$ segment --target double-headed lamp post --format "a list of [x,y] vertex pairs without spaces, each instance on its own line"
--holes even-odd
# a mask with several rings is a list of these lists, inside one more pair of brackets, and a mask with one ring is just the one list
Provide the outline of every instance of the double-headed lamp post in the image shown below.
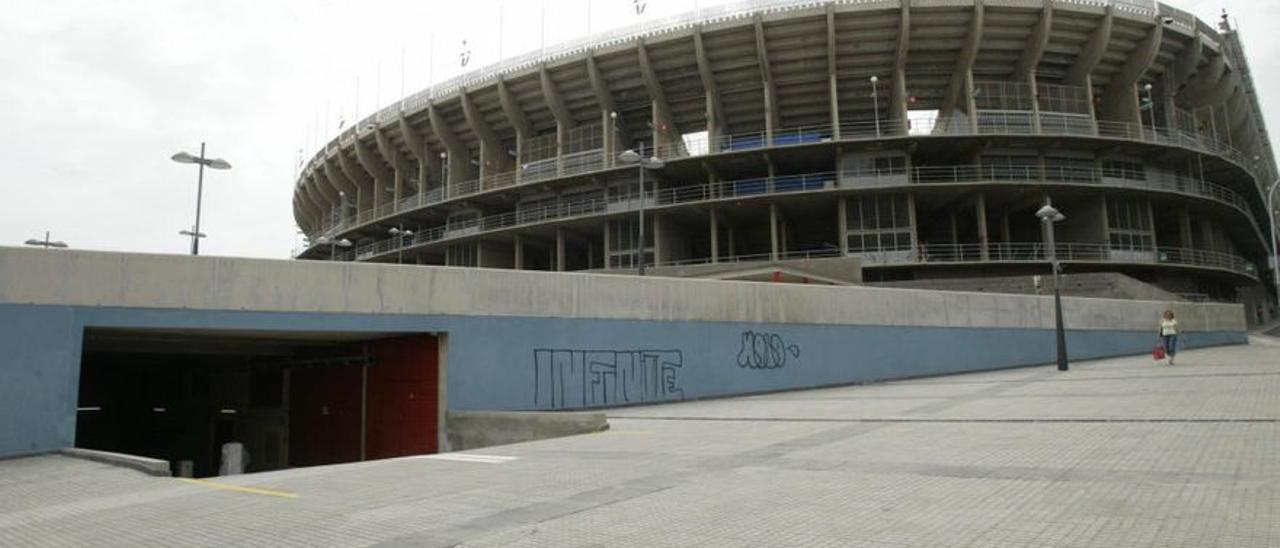
[[645,217],[646,192],[645,175],[646,170],[657,170],[665,167],[665,162],[654,156],[644,158],[644,148],[642,143],[638,151],[629,149],[619,154],[619,160],[625,164],[637,164],[639,173],[639,194],[638,217],[639,221],[638,236],[639,240],[636,248],[638,257],[637,266],[637,273],[641,276],[645,275],[646,261],[646,240]]
[[324,245],[328,245],[330,249],[330,260],[336,260],[336,248],[340,247],[345,248],[349,248],[353,245],[351,241],[347,239],[337,239],[326,236],[322,236],[317,241],[318,244]]
[[403,263],[403,251],[405,240],[411,238],[414,233],[412,230],[407,230],[400,227],[393,227],[388,230],[388,232],[391,236],[396,239],[398,252],[397,261],[398,265]]
[[198,255],[199,249],[199,239],[204,236],[200,231],[200,224],[203,176],[204,167],[208,166],[212,169],[226,170],[232,168],[228,161],[220,158],[211,159],[205,158],[205,143],[201,142],[200,156],[194,156],[184,151],[174,154],[171,158],[174,162],[199,165],[197,198],[195,224],[192,231],[181,231],[180,234],[188,235],[192,238],[191,255]]
[[37,239],[29,239],[24,242],[25,245],[42,247],[46,249],[53,248],[66,248],[70,247],[64,242],[60,241],[52,241],[50,238],[50,232],[47,230],[43,240]]
[[1061,299],[1059,274],[1061,269],[1056,254],[1056,247],[1053,224],[1064,220],[1065,216],[1051,205],[1046,204],[1035,213],[1036,217],[1041,221],[1046,245],[1046,257],[1050,262],[1053,273],[1055,314],[1056,352],[1057,367],[1059,371],[1068,371],[1068,362]]

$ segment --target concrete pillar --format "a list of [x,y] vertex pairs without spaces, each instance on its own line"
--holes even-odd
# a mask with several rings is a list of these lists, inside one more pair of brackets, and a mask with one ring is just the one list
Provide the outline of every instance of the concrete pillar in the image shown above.
[[1180,245],[1181,247],[1190,249],[1194,247],[1189,208],[1183,206],[1179,212],[1179,223]]
[[[656,264],[662,264],[666,259],[663,246],[662,227],[663,229],[663,216],[655,213],[652,217],[652,240],[654,243],[654,257],[653,262]],[[645,251],[642,245],[641,254]]]
[[842,197],[837,202],[837,229],[838,245],[841,257],[849,255],[848,239],[847,200]]
[[728,245],[730,257],[737,257],[736,248],[736,243],[735,230],[734,226],[730,225],[727,230]]
[[838,97],[838,90],[836,74],[832,73],[829,76],[830,117],[830,122],[832,126],[833,136],[834,140],[838,141],[841,137],[840,128],[840,119]]
[[561,124],[557,123],[556,134],[556,160],[555,162],[557,175],[563,175],[564,166],[563,162],[567,129]]
[[1084,77],[1084,86],[1086,91],[1087,103],[1089,111],[1092,133],[1097,134],[1099,130],[1098,125],[1096,102],[1093,88],[1091,74]]
[[1210,222],[1202,220],[1200,224],[1203,243],[1204,244],[1203,249],[1210,251],[1216,251],[1216,244],[1212,225]]
[[1032,110],[1032,122],[1033,134],[1038,134],[1042,133],[1042,125],[1039,105],[1038,84],[1034,67],[1025,76],[1031,100]]
[[978,238],[980,246],[980,254],[981,260],[986,261],[990,258],[989,254],[987,217],[985,193],[979,193],[977,197],[975,209],[977,220],[977,224]]
[[1157,232],[1155,229],[1156,223],[1155,225],[1154,208],[1150,201],[1144,201],[1146,208],[1149,221],[1150,233],[1152,237],[1152,245],[1156,247],[1160,245]]
[[513,269],[520,270],[524,269],[524,252],[523,237],[520,235],[515,235],[513,239]]
[[713,207],[709,212],[709,225],[710,247],[710,263],[717,263],[719,254],[718,227],[717,211]]
[[392,208],[395,211],[400,210],[406,178],[403,170],[399,168],[394,169],[394,179],[392,199],[394,204]]
[[958,222],[956,213],[953,211],[949,213],[949,222],[950,240],[953,245],[959,244],[958,229]]
[[1008,213],[1001,215],[1001,224],[1000,228],[1001,234],[1001,240],[1006,243],[1012,242],[1010,223]]
[[969,129],[972,134],[977,134],[979,130],[976,112],[975,85],[972,67],[965,71],[964,82],[964,95],[963,99],[969,125]]
[[770,232],[771,254],[771,260],[778,261],[780,249],[779,242],[778,219],[776,203],[770,203],[769,208]]
[[610,224],[607,220],[604,224],[603,237],[603,244],[602,248],[603,252],[603,263],[605,268],[611,268],[611,250],[610,241],[611,231]]
[[911,244],[913,248],[919,244],[918,231],[918,222],[916,212],[914,194],[907,194],[908,206],[908,212],[910,223],[910,232],[912,240]]
[[562,272],[566,270],[566,257],[565,237],[563,228],[557,228],[556,232],[555,251],[555,260],[556,270]]

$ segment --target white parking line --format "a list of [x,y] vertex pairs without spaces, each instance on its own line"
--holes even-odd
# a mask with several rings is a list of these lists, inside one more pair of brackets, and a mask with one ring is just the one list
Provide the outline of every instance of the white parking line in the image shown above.
[[460,462],[491,464],[501,464],[512,461],[519,457],[507,456],[458,453],[441,453],[443,454],[426,455],[419,458]]

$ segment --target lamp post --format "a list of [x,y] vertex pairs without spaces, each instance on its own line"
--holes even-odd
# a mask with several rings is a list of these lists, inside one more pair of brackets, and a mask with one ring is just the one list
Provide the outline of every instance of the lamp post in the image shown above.
[[330,251],[330,260],[336,260],[336,248],[340,247],[345,248],[349,248],[353,245],[351,241],[347,239],[337,239],[327,236],[323,236],[317,240],[317,243],[324,245],[329,245]]
[[1057,367],[1059,371],[1068,371],[1068,362],[1062,310],[1059,273],[1061,268],[1056,255],[1056,247],[1053,224],[1064,220],[1065,216],[1047,202],[1035,215],[1041,221],[1046,245],[1046,257],[1050,262],[1053,271],[1055,316],[1056,352]]
[[448,153],[442,151],[439,155],[441,162],[441,194],[440,199],[444,199],[448,197],[448,162],[447,164]]
[[178,234],[185,236],[190,237],[194,240],[207,237],[207,234],[193,230],[181,230]]
[[24,242],[25,245],[42,247],[46,249],[53,248],[66,248],[70,247],[64,242],[60,241],[52,241],[50,238],[50,232],[47,230],[43,240],[37,239],[29,239]]
[[878,76],[874,75],[870,77],[870,82],[872,86],[872,92],[874,116],[875,124],[876,136],[879,137],[881,133],[878,102],[878,89],[877,85],[878,81]]
[[202,141],[199,156],[194,156],[184,151],[174,154],[171,158],[174,162],[199,165],[197,198],[195,222],[193,230],[188,234],[192,237],[191,255],[199,255],[199,238],[202,236],[199,229],[200,225],[202,194],[203,172],[206,165],[212,169],[225,170],[230,169],[231,165],[225,160],[220,158],[210,159],[205,157],[206,144]]
[[401,227],[393,227],[388,230],[388,233],[397,240],[397,246],[398,250],[397,263],[402,265],[403,257],[404,239],[413,237],[413,231],[404,229]]
[[1277,250],[1276,214],[1273,205],[1273,201],[1276,189],[1280,187],[1280,178],[1277,178],[1270,186],[1267,193],[1266,206],[1270,228],[1271,250],[1271,256],[1268,261],[1273,275],[1273,283],[1276,293],[1278,306],[1280,306],[1280,251]]
[[654,156],[644,158],[644,147],[642,142],[638,152],[630,149],[621,152],[618,159],[625,164],[637,164],[639,173],[638,177],[639,183],[639,205],[638,209],[639,227],[639,241],[636,247],[638,256],[637,271],[640,276],[645,275],[646,255],[645,205],[646,201],[645,174],[646,170],[657,170],[665,167],[665,162]]
[[1154,107],[1154,102],[1152,93],[1153,87],[1152,83],[1147,83],[1142,88],[1146,94],[1146,109],[1149,111],[1150,125],[1153,138],[1156,133],[1156,125]]

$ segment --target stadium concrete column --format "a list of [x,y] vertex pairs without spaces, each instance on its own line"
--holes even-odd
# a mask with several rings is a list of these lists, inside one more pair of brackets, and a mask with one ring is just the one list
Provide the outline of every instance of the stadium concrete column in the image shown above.
[[618,153],[618,137],[621,121],[618,117],[618,109],[595,60],[593,51],[587,55],[586,63],[589,81],[602,117],[604,161],[605,165],[611,167],[616,165]]
[[757,52],[757,59],[763,86],[765,122],[765,141],[768,146],[772,146],[774,133],[781,125],[775,84],[772,76],[771,63],[768,55],[767,40],[764,34],[762,16],[758,11],[754,17],[754,22]]
[[845,256],[849,255],[848,236],[847,198],[842,197],[837,200],[837,234],[839,251],[841,256]]
[[1098,133],[1098,117],[1091,76],[1092,72],[1104,55],[1111,37],[1114,17],[1114,5],[1108,3],[1105,8],[1103,19],[1091,34],[1072,66],[1067,71],[1062,83],[1072,86],[1083,87],[1086,93],[1093,133]]
[[1189,208],[1184,206],[1179,209],[1179,229],[1180,241],[1179,246],[1188,249],[1194,248],[1191,219]]
[[[350,219],[354,212],[352,204],[358,193],[358,188],[348,177],[340,165],[341,161],[326,160],[325,167],[325,174],[339,196],[335,204],[339,212],[339,218],[345,222]],[[339,149],[335,154],[338,158],[344,157]]]
[[[1139,105],[1139,82],[1156,59],[1159,51],[1163,34],[1163,25],[1153,21],[1147,35],[1128,55],[1128,59],[1119,71],[1111,76],[1102,100],[1102,117],[1107,120],[1120,121],[1144,126]],[[1152,129],[1148,128],[1144,133]]]
[[976,132],[977,128],[974,97],[973,66],[981,44],[984,25],[984,6],[981,0],[974,0],[974,10],[972,14],[967,36],[956,61],[943,105],[938,114],[945,129],[950,129],[954,121],[956,111],[961,109],[965,112],[969,131]]
[[566,251],[565,232],[563,227],[557,227],[555,234],[555,266],[557,271],[563,271],[567,270],[566,265]]
[[525,159],[525,140],[532,136],[533,132],[525,114],[503,79],[500,78],[497,84],[497,89],[501,107],[515,131],[516,135],[516,159],[514,167],[514,178],[516,185],[522,181],[522,170],[520,164]]
[[827,66],[830,121],[833,138],[837,141],[841,139],[838,84],[836,58],[835,15],[834,4],[827,4],[826,9],[827,53]]
[[910,2],[901,2],[898,38],[892,82],[892,92],[890,102],[891,115],[893,127],[894,132],[908,133],[909,117],[908,97],[906,83],[906,65],[908,58],[910,46]]
[[354,195],[355,214],[357,218],[368,209],[366,205],[370,198],[369,194],[373,186],[372,177],[344,154],[340,150],[337,155],[342,172],[353,185],[356,191]]
[[694,31],[695,54],[700,77],[705,92],[706,112],[706,128],[708,136],[708,153],[720,152],[720,138],[724,129],[723,112],[717,86],[703,40],[702,31],[702,25],[698,25]]
[[547,104],[557,122],[556,135],[556,175],[562,175],[564,168],[563,160],[566,152],[565,147],[568,132],[577,127],[577,123],[566,106],[560,93],[544,63],[540,70],[539,75],[541,87]]
[[418,205],[424,205],[427,193],[432,153],[425,144],[425,140],[414,131],[402,112],[398,123],[401,135],[410,153],[417,161],[417,175],[415,191],[418,195]]
[[399,211],[404,193],[406,181],[409,173],[416,169],[400,152],[381,128],[375,131],[375,141],[379,152],[382,157],[392,168],[393,186],[391,190],[393,205],[393,210]]
[[[663,87],[650,60],[643,38],[637,46],[641,76],[651,101],[653,131],[652,136],[655,152],[659,154],[667,154],[667,147],[673,148],[678,152],[683,149],[683,144],[680,139],[681,132],[674,122]],[[676,136],[673,140],[672,135]]]
[[329,177],[326,172],[325,162],[321,162],[316,168],[314,175],[318,183],[313,189],[318,197],[318,204],[323,210],[326,228],[334,226],[340,221],[341,217],[336,205],[340,203],[340,192],[336,184]]
[[770,258],[774,261],[779,260],[780,245],[779,243],[778,216],[776,203],[770,201],[769,206],[770,238],[771,252]]
[[[666,262],[666,250],[664,245],[663,222],[663,215],[655,213],[651,216],[652,232],[651,237],[653,242],[654,256],[652,264],[660,265]],[[642,241],[641,254],[645,253],[645,247]]]
[[524,270],[524,237],[519,234],[513,235],[513,268],[517,270]]
[[447,177],[443,177],[442,192],[442,198],[450,197],[454,193],[452,186],[465,181],[467,177],[468,164],[469,160],[467,150],[440,113],[438,107],[433,103],[428,106],[428,116],[432,131],[444,146],[446,154],[445,163],[447,167]]
[[477,136],[480,144],[480,157],[479,174],[482,189],[488,189],[495,183],[491,180],[496,174],[510,171],[512,167],[509,155],[505,153],[501,143],[489,125],[479,113],[465,89],[460,92],[461,102],[465,118],[473,134]]
[[979,192],[976,197],[975,207],[980,255],[981,260],[985,262],[990,259],[989,250],[989,240],[987,218],[986,198],[984,192]]
[[709,231],[710,253],[710,262],[714,264],[718,262],[719,252],[719,240],[718,235],[719,229],[718,224],[717,211],[714,207],[709,209]]
[[611,235],[611,223],[607,220],[604,224],[602,234],[603,238],[602,239],[603,243],[602,248],[604,269],[612,268],[610,239]]
[[357,130],[357,136],[354,144],[357,160],[363,170],[369,177],[369,205],[376,211],[382,205],[385,189],[392,181],[394,177],[389,173],[381,162],[375,156],[361,141]]
[[1043,0],[1043,6],[1040,17],[1020,55],[1012,74],[1015,79],[1021,78],[1026,81],[1028,94],[1031,99],[1033,133],[1038,134],[1042,132],[1038,89],[1037,68],[1048,45],[1052,27],[1054,0]]

